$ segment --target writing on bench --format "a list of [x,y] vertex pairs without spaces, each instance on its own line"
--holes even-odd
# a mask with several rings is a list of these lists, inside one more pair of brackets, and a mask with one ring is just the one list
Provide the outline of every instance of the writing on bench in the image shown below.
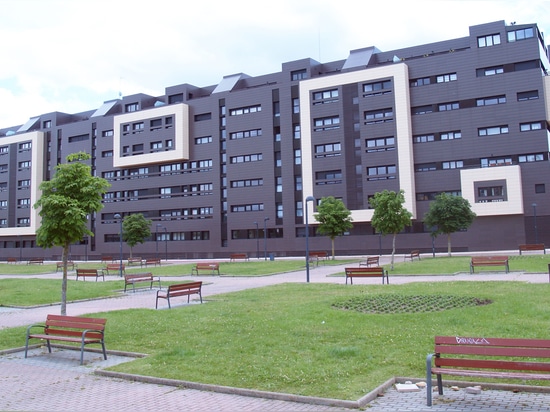
[[190,301],[190,296],[194,294],[198,294],[202,304],[202,295],[201,293],[202,281],[198,281],[196,282],[191,282],[180,284],[176,284],[170,285],[166,291],[161,290],[157,291],[156,302],[155,308],[158,309],[158,300],[161,298],[166,299],[168,303],[168,307],[171,308],[170,298],[182,296],[188,296],[188,304]]
[[219,263],[215,262],[198,262],[200,263],[196,263],[191,272],[192,276],[194,274],[199,275],[201,270],[202,271],[210,271],[213,276],[215,271],[218,275],[220,274],[219,269]]
[[[104,340],[104,334],[106,319],[100,318],[96,318],[78,317],[48,314],[45,324],[35,324],[28,327],[26,332],[25,353],[25,358],[27,358],[28,347],[30,339],[38,339],[45,340],[49,351],[51,354],[51,340],[80,344],[80,364],[83,365],[84,346],[91,344],[100,344],[102,347],[103,356],[106,361],[107,357]],[[31,332],[37,328],[42,328],[42,333],[37,333]]]
[[443,395],[442,375],[461,376],[466,376],[478,378],[500,378],[530,380],[550,380],[550,340],[529,339],[440,336],[435,336],[435,351],[426,357],[427,405],[432,406],[432,374],[437,376],[438,394]]
[[474,268],[482,266],[504,266],[506,273],[509,273],[509,264],[508,260],[509,260],[508,256],[475,256],[471,258],[470,267],[470,273],[474,273]]
[[125,283],[124,290],[125,293],[128,285],[132,285],[133,290],[135,293],[135,287],[136,283],[149,283],[151,290],[154,282],[158,282],[159,289],[161,289],[160,277],[154,277],[152,273],[136,273],[134,274],[125,274],[124,277]]
[[350,284],[353,284],[353,278],[358,277],[382,277],[382,285],[386,281],[389,285],[389,279],[388,272],[382,267],[349,267],[345,268],[346,280],[346,284],[348,283],[348,279],[350,279]]

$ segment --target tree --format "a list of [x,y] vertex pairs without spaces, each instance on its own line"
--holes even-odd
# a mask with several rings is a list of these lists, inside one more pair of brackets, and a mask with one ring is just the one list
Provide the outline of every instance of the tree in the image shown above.
[[447,242],[448,256],[451,256],[451,233],[467,229],[473,222],[476,216],[472,210],[468,200],[460,196],[456,196],[445,193],[440,193],[430,205],[429,211],[424,215],[424,224],[432,229],[432,235],[447,234]]
[[317,232],[321,234],[326,235],[331,239],[332,257],[333,261],[335,257],[334,238],[342,235],[353,227],[351,213],[345,206],[343,202],[339,199],[330,196],[322,198],[318,206],[316,215],[314,214],[315,219],[319,222]]
[[404,196],[404,190],[397,192],[385,190],[384,191],[375,193],[374,197],[369,201],[375,210],[373,216],[371,224],[376,230],[384,235],[393,234],[392,244],[391,267],[392,271],[394,267],[394,261],[396,238],[397,234],[401,232],[405,226],[410,226],[412,215],[403,205],[405,201]]
[[153,221],[146,219],[142,213],[136,213],[128,216],[123,220],[123,228],[122,239],[129,245],[130,249],[130,258],[132,258],[132,249],[136,244],[140,243],[144,243],[147,238],[151,236],[150,226]]
[[57,246],[63,247],[63,271],[61,301],[61,314],[66,316],[67,268],[68,253],[70,244],[81,241],[85,235],[94,236],[88,228],[88,215],[103,209],[102,196],[110,185],[105,179],[92,176],[91,167],[83,162],[91,158],[89,154],[82,152],[67,155],[67,163],[56,165],[55,174],[51,180],[42,182],[39,188],[43,193],[34,205],[42,219],[41,224],[36,233],[36,241],[39,246],[46,248]]

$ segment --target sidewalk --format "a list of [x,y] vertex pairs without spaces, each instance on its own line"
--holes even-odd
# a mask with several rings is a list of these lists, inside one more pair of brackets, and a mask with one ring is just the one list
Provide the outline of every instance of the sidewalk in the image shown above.
[[[221,393],[153,383],[134,382],[122,379],[95,375],[94,371],[122,362],[132,361],[129,357],[109,354],[107,362],[100,356],[85,352],[85,366],[78,365],[79,352],[61,349],[50,355],[45,348],[29,351],[29,358],[24,360],[22,351],[0,355],[0,383],[3,389],[0,395],[0,410],[13,411],[64,411],[68,410],[83,411],[94,410],[144,411],[161,409],[165,411],[187,410],[194,411],[337,411],[354,410],[341,406],[333,406],[296,402],[294,397],[288,396],[285,400],[260,398],[240,395],[238,389],[231,393]],[[550,393],[519,393],[497,390],[485,390],[479,395],[466,394],[462,389],[455,392],[446,390],[443,398],[435,394],[433,407],[427,408],[425,390],[412,393],[398,393],[392,385],[382,396],[375,399],[366,406],[369,411],[479,411],[496,410],[533,411],[550,411]],[[205,284],[203,288],[203,298],[223,293],[287,282],[305,283],[307,273],[302,271],[270,276],[245,278],[235,277],[201,276]],[[141,290],[135,293],[129,292],[120,297],[71,303],[67,307],[68,314],[74,315],[129,308],[155,308],[155,291]],[[390,276],[390,284],[469,280],[482,280],[487,281],[510,280],[538,283],[548,283],[548,274],[499,273],[465,274],[451,276]],[[29,309],[0,308],[0,328],[23,326],[43,321],[48,313],[59,313],[59,307],[54,305]],[[333,273],[342,272],[345,265],[331,266],[310,267],[310,282],[315,283],[344,283],[344,278],[328,276]],[[380,279],[363,279],[362,284],[378,284]],[[39,275],[42,278],[54,277],[59,279],[61,274]],[[189,280],[193,278],[189,275],[171,279]]]

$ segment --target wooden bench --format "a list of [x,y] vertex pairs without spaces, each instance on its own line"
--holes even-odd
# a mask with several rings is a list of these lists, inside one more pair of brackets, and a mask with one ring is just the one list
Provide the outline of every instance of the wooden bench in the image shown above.
[[470,273],[473,274],[475,267],[484,266],[505,266],[505,272],[509,274],[509,260],[508,256],[475,256],[471,258],[470,267]]
[[428,355],[426,360],[427,396],[427,405],[432,406],[432,374],[437,376],[438,394],[443,395],[442,375],[461,376],[480,378],[499,378],[529,380],[550,380],[550,340],[495,338],[486,338],[447,336],[435,336],[435,352]]
[[245,253],[234,253],[230,255],[230,262],[236,261],[237,260],[241,260],[248,261],[249,259],[248,255]]
[[137,265],[142,265],[142,258],[140,257],[136,257],[132,258],[128,258],[127,263],[128,266]]
[[[72,261],[67,261],[67,269],[74,270],[75,268],[75,263]],[[63,262],[57,262],[56,265],[56,272],[59,270],[63,270]]]
[[[84,346],[91,344],[101,344],[104,358],[106,361],[107,357],[104,340],[104,335],[106,319],[68,316],[48,314],[45,324],[35,324],[28,327],[26,333],[25,354],[25,358],[27,358],[28,347],[30,339],[40,339],[46,341],[49,353],[51,353],[51,347],[50,342],[51,340],[75,343],[80,343],[80,364],[83,365]],[[38,327],[43,329],[41,333],[32,333],[31,330]]]
[[318,265],[320,261],[324,263],[328,260],[329,256],[328,252],[324,251],[310,251],[309,254],[309,261],[315,262],[317,266]]
[[43,264],[44,262],[44,258],[31,258],[27,261],[27,265],[36,264]]
[[125,293],[128,285],[132,285],[134,293],[135,291],[135,284],[145,282],[150,283],[150,289],[152,289],[154,282],[158,282],[159,289],[161,289],[160,277],[154,277],[152,273],[137,273],[133,274],[124,274],[124,278],[125,283],[124,290]]
[[105,280],[103,271],[100,271],[96,269],[76,269],[76,280],[78,281],[79,277],[82,277],[85,281],[87,276],[88,277],[95,277],[97,283],[97,281],[98,277],[103,277],[103,281]]
[[382,267],[349,267],[345,268],[346,280],[346,284],[348,283],[348,279],[350,279],[350,284],[353,284],[353,277],[382,277],[382,284],[386,283],[389,284],[389,276],[387,271]]
[[418,258],[416,259],[420,260],[420,251],[418,250],[412,250],[410,253],[404,256],[404,260],[409,259],[410,259],[412,262],[414,258]]
[[104,256],[101,258],[101,262],[102,264],[106,263],[110,263],[114,262],[114,258],[111,256]]
[[148,258],[150,259],[145,259],[141,261],[141,265],[142,267],[144,266],[146,267],[150,265],[154,265],[156,268],[157,264],[159,266],[161,266],[161,259],[159,258]]
[[125,273],[125,266],[124,264],[116,263],[111,263],[106,265],[106,267],[102,269],[103,273],[108,275],[115,274],[119,274],[122,270],[122,275],[126,274]]
[[202,295],[201,293],[202,281],[198,281],[196,282],[191,282],[180,284],[173,284],[169,286],[165,292],[161,290],[157,291],[156,302],[155,308],[158,309],[158,300],[162,298],[163,299],[167,299],[168,303],[168,307],[171,308],[170,298],[182,296],[188,296],[188,304],[190,301],[190,296],[194,294],[198,294],[202,304]]
[[16,264],[18,261],[18,259],[13,257],[8,257],[7,259],[7,263],[9,264],[11,263]]
[[370,257],[367,257],[367,260],[359,263],[359,266],[368,266],[366,267],[375,266],[379,266],[379,256],[374,256]]
[[198,276],[200,271],[210,271],[213,276],[215,271],[219,275],[220,275],[219,270],[219,263],[215,262],[197,262],[194,267],[192,267],[191,275],[196,274]]
[[522,252],[531,251],[543,251],[544,254],[546,254],[545,244],[521,244],[523,245],[519,245],[519,254],[522,255]]

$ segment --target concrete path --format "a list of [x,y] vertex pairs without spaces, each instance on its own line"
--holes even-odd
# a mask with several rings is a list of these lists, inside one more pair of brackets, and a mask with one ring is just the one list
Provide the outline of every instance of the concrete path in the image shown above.
[[[0,354],[0,411],[86,411],[90,410],[145,411],[153,410],[176,411],[337,411],[351,410],[343,406],[330,406],[292,401],[293,397],[277,399],[269,399],[240,395],[238,391],[232,394],[192,389],[184,389],[167,385],[137,382],[95,375],[94,371],[122,362],[131,361],[127,356],[110,355],[106,362],[98,355],[85,353],[85,366],[78,365],[79,352],[59,349],[50,355],[44,347],[29,352],[29,358],[24,359],[22,351]],[[489,410],[540,411],[550,411],[550,393],[519,393],[497,390],[487,390],[478,395],[467,394],[462,390],[456,392],[446,391],[443,397],[434,395],[434,407],[427,408],[425,390],[413,393],[400,393],[390,386],[383,394],[368,404],[368,411],[484,411]],[[306,283],[306,274],[304,270],[272,276],[242,278],[238,277],[199,276],[206,283],[203,287],[203,298],[218,294],[288,282]],[[71,303],[67,307],[67,314],[74,315],[129,308],[155,308],[155,291],[141,290],[135,293],[129,292],[120,297]],[[548,274],[500,273],[487,272],[471,275],[467,273],[450,276],[390,276],[391,284],[469,280],[499,281],[510,280],[534,283],[549,283]],[[59,313],[59,307],[55,305],[28,309],[0,308],[0,328],[23,326],[43,321],[48,313]],[[310,267],[310,283],[345,283],[344,278],[329,276],[334,273],[342,272],[345,265]],[[380,283],[380,279],[361,279],[362,284]],[[61,278],[60,273],[35,276],[42,278]],[[182,279],[189,280],[197,277],[184,276],[170,280]],[[121,281],[115,277],[107,277],[111,281]],[[0,278],[14,276],[0,274]]]

